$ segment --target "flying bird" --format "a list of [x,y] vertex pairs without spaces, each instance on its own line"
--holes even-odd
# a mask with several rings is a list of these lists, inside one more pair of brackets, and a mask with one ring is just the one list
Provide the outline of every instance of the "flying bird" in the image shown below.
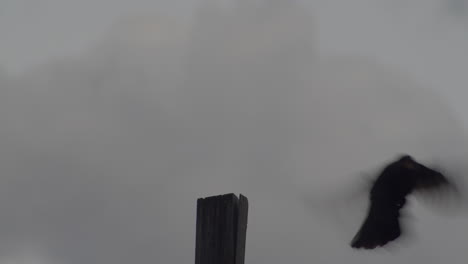
[[401,155],[397,160],[387,165],[381,172],[373,184],[370,190],[370,204],[367,215],[359,230],[351,242],[351,247],[357,249],[372,249],[383,246],[390,242],[395,240],[401,236],[402,232],[399,219],[400,217],[400,211],[405,205],[407,196],[416,191],[424,191],[437,190],[443,187],[452,186],[451,182],[440,172],[425,166],[416,161],[410,155]]

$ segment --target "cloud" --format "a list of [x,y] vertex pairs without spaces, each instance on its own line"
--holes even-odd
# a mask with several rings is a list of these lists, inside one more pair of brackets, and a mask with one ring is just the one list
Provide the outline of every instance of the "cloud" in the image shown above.
[[[80,57],[49,63],[18,77],[2,91],[0,109],[2,154],[0,186],[0,209],[3,213],[0,242],[18,248],[30,244],[40,244],[41,252],[58,263],[116,263],[141,262],[180,263],[194,261],[196,198],[232,192],[245,194],[251,202],[247,240],[247,262],[335,262],[346,260],[352,263],[375,260],[377,256],[356,255],[349,249],[347,241],[334,222],[324,223],[316,214],[324,213],[318,206],[311,214],[302,198],[306,194],[323,207],[340,199],[362,172],[379,165],[403,151],[427,161],[438,159],[448,162],[465,157],[464,133],[458,121],[440,98],[430,90],[422,88],[404,74],[366,58],[352,57],[323,57],[316,51],[312,20],[304,9],[294,4],[274,1],[259,6],[255,12],[240,5],[228,16],[219,16],[220,10],[211,3],[203,6],[192,27],[158,18],[140,17],[116,24],[112,32],[95,48]],[[397,256],[401,260],[422,261],[425,255],[415,260],[411,251],[435,246],[424,239]],[[444,256],[452,252],[444,248],[436,252]],[[361,212],[350,212],[349,216],[356,220]],[[430,224],[442,224],[436,220],[422,226],[424,232]],[[462,232],[454,225],[450,230]]]

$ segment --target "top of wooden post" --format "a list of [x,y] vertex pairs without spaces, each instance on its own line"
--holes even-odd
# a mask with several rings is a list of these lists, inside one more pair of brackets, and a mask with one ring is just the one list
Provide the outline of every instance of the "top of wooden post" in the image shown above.
[[243,264],[244,262],[247,223],[248,207],[248,199],[240,193],[239,199],[234,193],[226,194],[197,199],[197,214],[196,247],[196,264]]

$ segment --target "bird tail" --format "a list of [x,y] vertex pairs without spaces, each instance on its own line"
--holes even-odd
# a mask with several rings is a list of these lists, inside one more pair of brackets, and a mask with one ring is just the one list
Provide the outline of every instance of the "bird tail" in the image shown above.
[[399,213],[398,209],[381,206],[372,205],[364,222],[359,230],[351,242],[351,247],[356,248],[372,249],[386,244],[398,238],[401,234],[401,230],[399,220]]

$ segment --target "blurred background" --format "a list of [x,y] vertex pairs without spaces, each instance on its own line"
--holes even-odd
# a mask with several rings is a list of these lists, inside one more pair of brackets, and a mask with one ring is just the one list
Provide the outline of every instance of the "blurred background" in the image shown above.
[[196,198],[233,192],[247,195],[250,204],[245,263],[466,263],[468,238],[468,215],[462,209],[453,214],[437,213],[429,203],[416,199],[409,202],[412,243],[394,243],[398,250],[355,251],[348,247],[365,214],[367,197],[363,179],[403,152],[426,164],[437,164],[462,181],[466,172],[468,108],[468,74],[468,3],[464,0],[287,0],[160,0],[156,1],[62,0],[0,0],[0,263],[49,264],[194,263]]

